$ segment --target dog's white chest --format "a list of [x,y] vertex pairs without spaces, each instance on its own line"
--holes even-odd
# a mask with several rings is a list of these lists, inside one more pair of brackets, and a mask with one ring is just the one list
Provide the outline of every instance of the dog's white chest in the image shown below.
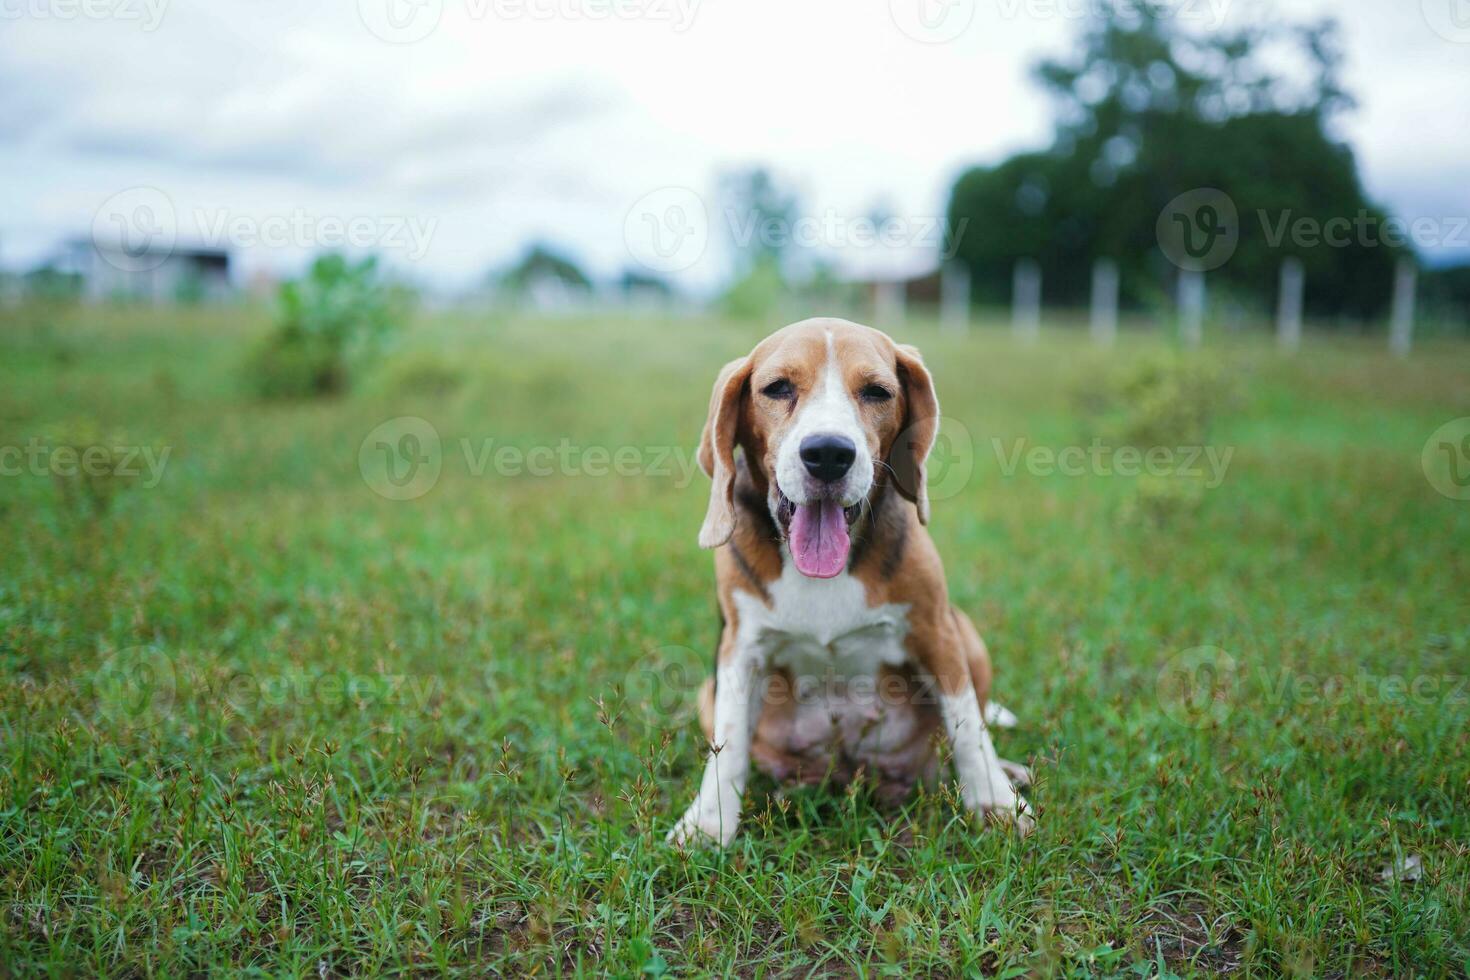
[[783,671],[789,684],[767,689],[763,736],[771,740],[782,756],[784,769],[772,773],[779,779],[804,773],[803,779],[826,774],[844,782],[862,765],[905,790],[921,767],[926,719],[912,698],[895,695],[879,676],[885,668],[899,668],[910,660],[904,642],[909,629],[907,604],[868,605],[863,584],[847,574],[827,580],[805,578],[788,563],[782,577],[769,587],[770,606],[749,595],[736,592],[741,642],[770,671]]
[[848,574],[825,580],[804,577],[788,562],[781,577],[769,587],[770,606],[745,593],[735,593],[742,638],[757,649],[768,667],[785,667],[796,679],[875,677],[883,665],[898,666],[908,659],[903,640],[908,631],[907,604],[891,604],[869,607],[863,583]]

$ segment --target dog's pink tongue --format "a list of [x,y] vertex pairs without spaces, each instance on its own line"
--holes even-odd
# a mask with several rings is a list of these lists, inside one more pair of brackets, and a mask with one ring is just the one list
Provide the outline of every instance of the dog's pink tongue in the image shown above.
[[790,525],[790,546],[796,566],[804,575],[820,578],[832,578],[841,573],[846,565],[850,544],[848,530],[842,506],[836,501],[820,501],[797,506]]

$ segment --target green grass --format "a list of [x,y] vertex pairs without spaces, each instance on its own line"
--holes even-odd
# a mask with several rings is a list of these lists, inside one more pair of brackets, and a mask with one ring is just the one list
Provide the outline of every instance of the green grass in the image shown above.
[[[1314,339],[1291,361],[1256,339],[1217,340],[1202,357],[1237,381],[1209,439],[1235,451],[1225,483],[1191,502],[1152,499],[1135,478],[1002,473],[992,438],[1060,448],[1093,436],[1076,394],[1158,346],[1131,336],[1107,356],[1060,332],[1025,350],[994,328],[957,341],[920,324],[901,332],[928,354],[946,414],[971,432],[973,474],[933,512],[953,596],[979,623],[997,661],[996,694],[1022,721],[997,738],[1002,755],[1034,762],[1039,829],[1027,840],[969,825],[942,792],[881,812],[864,792],[803,791],[781,800],[756,779],[742,832],[729,852],[673,852],[662,836],[693,795],[703,754],[691,704],[716,634],[710,558],[694,545],[707,489],[703,476],[472,473],[460,446],[693,447],[716,368],[764,332],[757,325],[425,317],[346,398],[285,404],[253,401],[239,374],[264,314],[93,312],[46,327],[9,313],[0,336],[0,446],[53,445],[79,431],[172,451],[160,483],[100,487],[98,506],[70,480],[28,472],[0,477],[0,963],[8,973],[81,974],[677,973],[953,975],[957,973],[1463,975],[1470,969],[1470,727],[1470,504],[1436,494],[1419,466],[1423,443],[1441,423],[1470,414],[1470,349],[1443,345],[1394,362],[1376,341]],[[427,495],[397,502],[373,492],[358,463],[369,430],[400,415],[429,419],[443,440],[442,474]],[[1222,678],[1215,702],[1182,701],[1177,680],[1204,659]],[[1423,862],[1419,880],[1381,880],[1383,868],[1413,855]]]

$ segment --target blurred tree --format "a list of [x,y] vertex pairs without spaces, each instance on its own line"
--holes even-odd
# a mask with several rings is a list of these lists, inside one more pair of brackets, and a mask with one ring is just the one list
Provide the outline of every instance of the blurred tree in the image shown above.
[[83,291],[83,281],[80,274],[73,272],[60,270],[53,265],[48,264],[25,274],[21,280],[26,296],[32,301],[46,303],[71,303],[80,299]]
[[673,288],[667,280],[630,267],[625,269],[618,282],[618,289],[625,295],[639,295],[669,297],[673,294]]
[[755,320],[772,316],[791,292],[775,256],[762,256],[736,280],[730,285],[721,298],[720,307],[727,315],[737,319]]
[[502,287],[513,293],[527,291],[543,283],[555,283],[568,290],[580,292],[590,291],[592,284],[590,279],[572,259],[549,245],[537,243],[530,246],[520,260],[498,277]]
[[719,180],[720,216],[730,235],[737,260],[737,278],[748,275],[759,266],[772,262],[781,267],[789,252],[795,224],[800,216],[799,198],[795,192],[780,185],[768,169],[757,167],[727,174]]
[[1439,321],[1443,327],[1461,334],[1470,333],[1470,265],[1460,265],[1427,271],[1421,278],[1423,308],[1427,315]]
[[780,184],[770,171],[761,166],[727,173],[718,183],[720,213],[714,219],[724,225],[730,237],[735,260],[735,272],[731,283],[721,298],[721,308],[731,316],[754,319],[771,316],[783,299],[789,295],[793,261],[794,232],[801,213],[798,194]]
[[[1161,249],[1155,228],[1160,216],[1180,194],[1209,187],[1225,192],[1238,209],[1240,238],[1233,256],[1210,275],[1211,286],[1262,307],[1274,302],[1279,266],[1288,255],[1301,258],[1306,270],[1308,311],[1320,316],[1376,317],[1386,310],[1398,249],[1383,242],[1385,214],[1366,201],[1351,149],[1331,136],[1333,119],[1353,103],[1338,81],[1342,54],[1334,22],[1189,33],[1167,9],[1128,3],[1095,19],[1084,29],[1079,57],[1041,63],[1036,75],[1056,100],[1058,120],[1053,148],[963,173],[952,190],[947,227],[966,229],[951,246],[970,269],[976,298],[1003,302],[1009,295],[1014,260],[1029,256],[1041,263],[1048,302],[1085,303],[1093,259],[1107,256],[1120,263],[1124,301],[1132,305],[1162,303],[1178,273]],[[1273,66],[1295,63],[1301,70],[1286,73]]]

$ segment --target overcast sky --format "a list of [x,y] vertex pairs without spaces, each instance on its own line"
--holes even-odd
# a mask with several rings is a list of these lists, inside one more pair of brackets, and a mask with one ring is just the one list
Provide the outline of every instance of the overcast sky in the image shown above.
[[[711,195],[716,175],[735,166],[764,162],[799,188],[819,223],[796,232],[855,271],[907,270],[925,262],[952,180],[964,167],[1047,144],[1052,116],[1028,69],[1040,55],[1066,53],[1092,0],[329,0],[0,0],[0,264],[17,268],[44,258],[60,241],[138,221],[186,243],[228,244],[243,271],[290,271],[317,245],[367,241],[417,277],[447,285],[475,280],[534,238],[560,243],[603,278],[641,262],[697,285],[723,275],[728,228]],[[1361,103],[1342,128],[1358,153],[1369,195],[1403,218],[1431,217],[1470,260],[1470,231],[1455,232],[1456,218],[1470,218],[1470,0],[1173,0],[1193,26],[1276,15],[1297,19],[1333,11],[1343,23],[1349,52],[1347,80]],[[877,207],[904,220],[898,235],[879,245],[865,242],[863,219]]]

